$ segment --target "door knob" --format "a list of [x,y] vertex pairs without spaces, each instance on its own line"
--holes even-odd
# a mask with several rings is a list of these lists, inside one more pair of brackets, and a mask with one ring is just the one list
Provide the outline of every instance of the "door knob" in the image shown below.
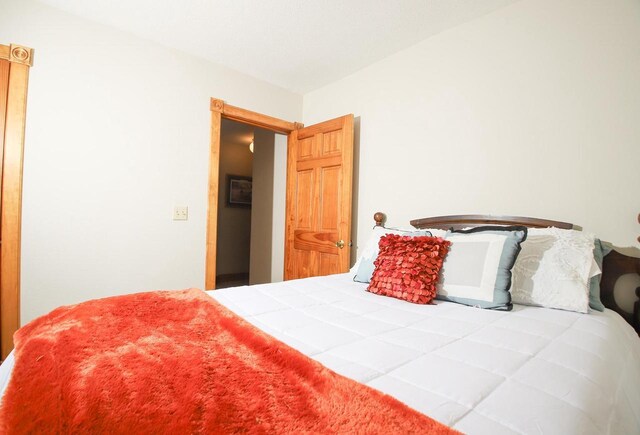
[[346,245],[345,244],[343,240],[340,240],[335,243],[335,245],[340,249],[344,249],[342,248]]

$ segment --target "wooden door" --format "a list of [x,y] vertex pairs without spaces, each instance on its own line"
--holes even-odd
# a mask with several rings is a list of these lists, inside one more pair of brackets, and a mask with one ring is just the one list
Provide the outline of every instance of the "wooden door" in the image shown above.
[[350,258],[353,155],[353,115],[349,115],[292,131],[289,136],[287,165],[286,222],[285,247],[285,280],[340,273],[348,271]]

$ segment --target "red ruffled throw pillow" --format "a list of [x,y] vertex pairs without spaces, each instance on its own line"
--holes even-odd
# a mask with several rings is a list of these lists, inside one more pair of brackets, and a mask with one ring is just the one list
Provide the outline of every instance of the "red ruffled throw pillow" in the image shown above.
[[436,295],[436,285],[444,259],[449,250],[451,243],[439,237],[419,236],[414,237],[389,234],[382,237],[379,242],[379,253],[377,258],[374,262],[375,267],[368,291],[376,294],[389,296],[415,303],[428,304]]

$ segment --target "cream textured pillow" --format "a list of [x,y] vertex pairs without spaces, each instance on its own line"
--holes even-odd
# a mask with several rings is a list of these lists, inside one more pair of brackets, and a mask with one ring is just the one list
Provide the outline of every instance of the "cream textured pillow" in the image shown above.
[[512,303],[539,306],[587,313],[589,308],[589,279],[595,272],[592,268],[593,261],[594,235],[572,230],[563,230],[556,228],[545,228],[543,229],[530,229],[526,241],[520,245],[522,249],[513,268],[513,283],[511,289]]

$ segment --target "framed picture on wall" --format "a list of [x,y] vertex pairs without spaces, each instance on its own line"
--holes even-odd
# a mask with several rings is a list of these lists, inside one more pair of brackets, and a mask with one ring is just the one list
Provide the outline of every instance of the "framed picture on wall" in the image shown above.
[[227,205],[231,207],[251,207],[252,201],[252,177],[232,175],[227,175]]

